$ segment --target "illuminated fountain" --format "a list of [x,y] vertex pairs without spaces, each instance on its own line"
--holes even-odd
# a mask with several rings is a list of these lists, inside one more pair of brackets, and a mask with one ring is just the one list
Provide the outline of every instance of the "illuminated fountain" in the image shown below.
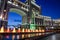
[[20,33],[21,31],[21,29],[19,27],[17,32]]
[[37,28],[36,31],[37,32],[38,32]]
[[10,31],[8,26],[8,28],[6,32],[9,33]]
[[41,30],[38,31],[41,32]]
[[25,32],[28,32],[28,29],[25,29]]
[[4,27],[2,26],[0,30],[0,33],[4,33]]
[[30,32],[30,29],[28,29],[28,32]]
[[2,19],[3,17],[1,14],[0,18]]
[[25,32],[23,27],[22,32]]
[[42,30],[42,32],[45,32],[45,30]]
[[0,33],[18,33],[23,32],[21,33],[28,32],[26,33],[31,32],[45,32],[45,30],[40,30],[36,29],[36,30],[24,29],[23,27],[22,31],[19,27],[17,31],[15,27],[13,30],[10,30],[9,26],[7,29],[4,29],[3,25],[0,30]]
[[16,29],[14,28],[12,32],[12,33],[16,33]]

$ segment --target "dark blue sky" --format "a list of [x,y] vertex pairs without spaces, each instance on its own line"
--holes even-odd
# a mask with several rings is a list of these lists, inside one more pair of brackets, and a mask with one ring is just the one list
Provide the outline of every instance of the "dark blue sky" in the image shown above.
[[41,6],[42,10],[42,15],[50,16],[55,19],[56,18],[60,18],[60,0],[36,0],[37,2],[36,3]]
[[15,12],[9,12],[8,19],[8,25],[17,25],[22,23],[22,16],[18,14]]
[[[41,5],[42,15],[48,16],[51,16],[53,19],[60,18],[60,0],[36,0],[36,2],[40,7]],[[22,21],[22,17],[19,15],[13,12],[9,12],[8,20],[8,24],[12,25],[10,24],[16,25],[23,22],[20,21]],[[21,0],[19,1],[25,2],[25,0]],[[17,21],[19,22],[14,22]],[[16,20],[16,18],[17,18],[17,19]]]
[[[50,16],[55,19],[58,18],[60,18],[60,0],[36,0],[36,3],[41,6],[42,11],[42,15],[49,16]],[[19,0],[23,2],[26,0]]]

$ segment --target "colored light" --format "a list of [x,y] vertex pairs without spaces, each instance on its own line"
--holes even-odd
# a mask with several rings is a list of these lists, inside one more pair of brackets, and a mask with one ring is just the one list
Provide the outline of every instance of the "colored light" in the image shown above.
[[20,39],[19,35],[17,35],[17,39]]
[[0,18],[2,19],[3,17],[1,14]]
[[29,28],[28,31],[29,32],[30,32]]
[[28,34],[28,37],[30,37],[30,34]]
[[21,32],[20,28],[19,27],[18,32]]
[[24,28],[23,27],[22,32],[24,32]]
[[6,10],[3,11],[6,12]]
[[3,25],[0,31],[0,33],[4,33],[4,28]]
[[41,30],[38,31],[41,32]]
[[37,28],[36,31],[37,32],[38,32]]
[[8,34],[6,37],[7,38],[9,38]]
[[12,40],[16,39],[15,38],[15,35],[13,35],[12,38]]
[[9,33],[10,31],[8,26],[7,32]]
[[27,28],[25,32],[28,32]]
[[45,30],[42,30],[42,32],[45,32]]
[[22,38],[24,38],[24,34],[22,34]]
[[30,28],[31,30],[35,30],[36,29],[35,24],[30,24]]
[[14,28],[12,32],[15,33],[16,33],[16,29]]

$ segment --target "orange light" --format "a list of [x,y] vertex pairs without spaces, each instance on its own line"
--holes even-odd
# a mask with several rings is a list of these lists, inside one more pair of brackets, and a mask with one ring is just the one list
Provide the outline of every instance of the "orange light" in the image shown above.
[[26,31],[27,33],[27,28]]
[[20,28],[19,27],[18,32],[21,32]]
[[9,33],[10,31],[8,26],[7,32]]
[[33,32],[33,30],[30,31]]
[[30,29],[28,29],[28,32],[30,32]]
[[35,31],[38,32],[38,30]]
[[22,38],[24,38],[24,34],[22,34]]
[[41,32],[41,30],[38,31]]
[[3,25],[0,31],[0,33],[4,33],[4,28]]
[[45,32],[43,29],[42,32]]
[[16,39],[15,38],[15,35],[12,35],[12,40]]
[[27,28],[25,31],[26,32],[28,32]]
[[32,32],[35,32],[35,30],[32,30]]
[[22,32],[24,32],[24,28],[23,27]]
[[28,37],[31,37],[31,34],[28,34]]
[[12,32],[15,33],[16,33],[16,29],[14,28]]

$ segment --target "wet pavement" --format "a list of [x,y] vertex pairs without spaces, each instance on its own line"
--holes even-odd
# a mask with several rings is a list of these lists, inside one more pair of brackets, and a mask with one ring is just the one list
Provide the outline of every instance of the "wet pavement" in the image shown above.
[[56,34],[52,35],[41,39],[38,40],[60,40],[60,34]]

